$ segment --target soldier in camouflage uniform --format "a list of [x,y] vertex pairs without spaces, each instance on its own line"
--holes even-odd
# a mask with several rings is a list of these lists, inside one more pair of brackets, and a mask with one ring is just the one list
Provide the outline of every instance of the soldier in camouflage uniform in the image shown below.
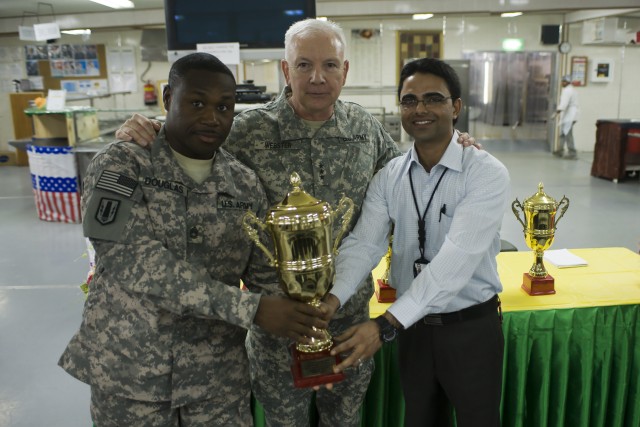
[[[318,101],[311,95],[307,105],[296,105],[309,91],[330,92],[331,79],[344,83],[349,63],[343,60],[344,38],[329,24],[314,20],[301,22],[289,30],[294,48],[291,56],[287,55],[285,70],[288,85],[276,100],[262,107],[245,111],[237,116],[226,146],[239,160],[255,170],[264,186],[270,203],[280,202],[290,186],[288,176],[295,171],[300,175],[304,189],[318,199],[326,201],[335,207],[343,194],[352,199],[355,206],[353,225],[358,217],[368,184],[374,174],[399,153],[395,143],[377,120],[356,103],[338,101],[339,89],[324,109],[317,108]],[[254,326],[250,331],[247,341],[253,392],[264,408],[269,426],[301,426],[308,423],[308,412],[313,389],[294,389],[290,366],[289,341],[272,335]],[[333,385],[332,391],[322,388],[316,392],[316,405],[322,426],[360,426],[359,411],[374,368],[372,359],[368,359],[357,368],[346,372],[346,379]],[[369,319],[369,301],[373,292],[372,278],[368,278],[360,286],[357,295],[347,303],[331,321],[329,331],[335,337],[354,324]],[[282,289],[263,287],[262,291],[268,294],[282,295]],[[340,221],[334,221],[334,237],[341,226]],[[315,31],[305,30],[305,22],[311,22]],[[335,62],[335,70],[326,66],[328,61]],[[312,114],[300,115],[307,108]],[[311,76],[315,71],[326,76]]]
[[84,309],[82,324],[58,362],[68,373],[91,386],[91,414],[97,427],[152,426],[251,426],[250,386],[245,343],[246,331],[255,322],[273,333],[296,338],[313,333],[310,326],[319,325],[320,311],[286,298],[272,297],[240,290],[239,279],[252,283],[277,280],[273,271],[241,232],[242,217],[248,209],[263,217],[268,201],[257,176],[220,147],[231,129],[235,99],[235,80],[226,66],[210,54],[193,54],[174,62],[163,97],[168,110],[166,122],[149,151],[129,142],[115,141],[96,155],[88,169],[82,198],[83,228],[96,250],[96,270]]

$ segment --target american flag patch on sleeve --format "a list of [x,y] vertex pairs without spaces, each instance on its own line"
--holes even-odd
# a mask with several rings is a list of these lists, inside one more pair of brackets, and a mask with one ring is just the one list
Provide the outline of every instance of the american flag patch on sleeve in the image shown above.
[[95,187],[108,191],[130,198],[138,184],[136,180],[118,173],[107,170],[102,172],[102,173]]

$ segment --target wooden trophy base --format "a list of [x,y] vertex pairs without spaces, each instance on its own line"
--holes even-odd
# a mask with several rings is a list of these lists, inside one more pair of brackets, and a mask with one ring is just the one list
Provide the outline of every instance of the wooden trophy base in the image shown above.
[[377,279],[375,288],[375,292],[378,302],[383,303],[390,303],[395,302],[396,298],[396,289],[392,287],[381,279]]
[[556,292],[554,288],[554,278],[549,274],[543,278],[539,278],[533,277],[528,273],[523,273],[523,280],[522,289],[530,295],[532,296],[545,295],[555,294]]
[[294,343],[291,347],[291,352],[293,361],[291,367],[295,388],[306,388],[331,383],[336,383],[342,381],[346,376],[341,372],[337,374],[333,372],[333,367],[342,361],[338,355],[334,356],[330,354],[330,349],[312,353],[299,352],[296,348]]

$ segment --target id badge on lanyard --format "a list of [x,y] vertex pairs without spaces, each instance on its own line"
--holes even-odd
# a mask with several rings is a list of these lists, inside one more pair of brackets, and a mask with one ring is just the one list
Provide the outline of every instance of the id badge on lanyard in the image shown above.
[[414,278],[418,276],[425,267],[429,264],[429,260],[425,258],[421,257],[414,261],[413,269],[414,277]]
[[426,268],[430,261],[425,257],[426,229],[426,225],[425,223],[428,210],[432,202],[433,198],[444,175],[449,168],[445,168],[439,178],[429,199],[423,215],[421,216],[419,210],[412,179],[411,168],[409,171],[410,184],[415,207],[418,215],[418,232],[419,248],[421,256],[413,262],[413,270],[414,278],[418,276],[422,270]]

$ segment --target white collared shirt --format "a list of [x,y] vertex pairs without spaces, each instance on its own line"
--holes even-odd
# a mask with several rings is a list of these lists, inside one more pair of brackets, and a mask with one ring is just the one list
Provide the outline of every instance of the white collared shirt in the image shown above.
[[[503,290],[497,271],[496,256],[500,249],[499,231],[510,194],[510,181],[507,168],[487,152],[470,147],[464,148],[456,142],[458,136],[455,131],[443,156],[429,174],[420,164],[414,147],[404,155],[393,160],[374,177],[369,186],[358,223],[341,245],[336,262],[336,280],[331,292],[344,304],[362,280],[378,263],[387,250],[389,230],[394,223],[393,251],[389,283],[397,289],[399,297],[389,310],[406,328],[427,314],[453,312],[484,302]],[[410,170],[421,216],[444,169],[448,169],[434,196],[426,218],[426,233],[425,256],[431,263],[414,279],[413,264],[420,256],[418,241],[418,216],[412,195],[409,177]]]

